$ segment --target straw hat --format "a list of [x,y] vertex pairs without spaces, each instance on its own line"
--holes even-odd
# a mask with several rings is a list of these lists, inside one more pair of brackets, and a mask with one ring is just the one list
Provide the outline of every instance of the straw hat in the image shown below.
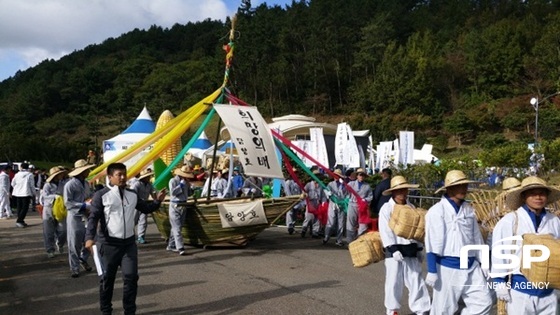
[[79,159],[81,160],[77,160],[74,164],[74,170],[73,170],[67,174],[71,177],[73,177],[81,174],[85,171],[91,168],[92,168],[96,166],[93,164],[88,164],[88,162],[84,159]]
[[345,175],[343,174],[341,169],[338,168],[336,169],[332,172],[342,178],[345,178]]
[[515,188],[508,193],[506,197],[505,204],[508,208],[513,210],[517,209],[522,206],[524,202],[521,197],[522,193],[529,190],[534,189],[541,188],[545,189],[549,191],[547,203],[553,203],[560,199],[560,190],[552,186],[547,185],[547,181],[535,176],[531,176],[524,179],[521,183],[520,187]]
[[357,175],[362,174],[365,176],[369,176],[368,175],[364,168],[358,168],[356,171],[356,173]]
[[462,171],[458,170],[450,170],[446,175],[444,183],[444,186],[438,189],[435,193],[437,193],[441,191],[446,190],[447,187],[455,186],[464,184],[477,183],[479,183],[477,181],[469,180],[465,174]]
[[67,173],[67,170],[59,166],[53,166],[49,171],[49,176],[46,180],[46,182],[50,182],[59,174],[63,173]]
[[194,175],[189,167],[185,165],[180,168],[175,169],[173,173],[175,174],[173,175],[178,175],[185,178],[190,179],[194,178]]
[[144,170],[140,172],[140,177],[139,175],[138,180],[140,180],[144,178],[149,177],[155,174],[151,171],[148,171],[147,169],[145,170]]
[[314,169],[312,172],[312,174],[317,175],[321,174],[320,170],[318,169]]
[[395,176],[391,179],[390,184],[390,188],[382,192],[382,195],[387,196],[391,195],[392,191],[408,188],[406,189],[415,189],[419,187],[419,185],[415,184],[409,184],[406,179],[405,177],[398,175],[400,176]]
[[504,191],[508,191],[521,186],[521,182],[516,178],[512,177],[505,178],[502,184],[502,190]]

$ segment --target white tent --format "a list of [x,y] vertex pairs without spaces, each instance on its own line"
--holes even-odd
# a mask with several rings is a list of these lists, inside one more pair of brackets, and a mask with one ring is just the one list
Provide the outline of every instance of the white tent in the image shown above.
[[[107,161],[126,150],[155,131],[155,125],[146,107],[144,107],[140,114],[130,126],[120,134],[110,139],[103,141],[103,157],[104,161]],[[151,149],[151,146],[142,151],[124,163],[127,167],[131,167]]]
[[200,159],[202,159],[204,155],[208,148],[212,147],[212,144],[207,137],[206,133],[203,130],[200,135],[189,150],[190,151],[187,152],[192,154],[196,157]]

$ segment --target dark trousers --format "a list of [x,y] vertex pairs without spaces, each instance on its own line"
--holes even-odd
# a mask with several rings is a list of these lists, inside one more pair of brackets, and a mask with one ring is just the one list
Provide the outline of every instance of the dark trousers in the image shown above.
[[17,213],[17,223],[23,223],[28,211],[32,197],[26,196],[28,197],[23,197],[15,196],[16,201]]
[[135,242],[130,244],[114,245],[102,244],[99,250],[105,272],[100,279],[100,309],[103,314],[112,314],[112,302],[113,292],[117,269],[120,265],[123,282],[123,306],[125,315],[131,315],[136,313],[136,301],[138,281],[138,266],[137,247]]

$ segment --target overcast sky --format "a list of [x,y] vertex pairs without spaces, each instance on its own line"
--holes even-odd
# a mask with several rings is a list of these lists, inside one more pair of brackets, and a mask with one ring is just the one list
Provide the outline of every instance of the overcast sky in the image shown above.
[[[146,29],[153,25],[171,27],[176,23],[185,24],[190,21],[200,21],[207,18],[223,20],[236,12],[242,0],[0,0],[0,82],[12,76],[19,70],[23,70],[36,65],[46,59],[57,59],[91,44],[98,44],[110,37],[115,38],[136,28]],[[269,6],[291,4],[292,0],[251,0],[253,8],[265,1]]]

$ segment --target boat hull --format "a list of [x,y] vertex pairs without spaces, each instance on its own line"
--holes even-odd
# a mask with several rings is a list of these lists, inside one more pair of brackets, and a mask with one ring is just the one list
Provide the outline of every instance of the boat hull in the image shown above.
[[[300,196],[291,196],[271,199],[262,199],[263,206],[268,223],[243,227],[223,228],[221,222],[220,215],[218,209],[218,203],[241,204],[250,201],[250,199],[214,200],[208,203],[201,203],[187,202],[187,210],[182,228],[182,233],[185,245],[198,246],[244,246],[251,240],[281,217],[295,205],[300,200]],[[168,239],[170,234],[171,229],[168,212],[168,203],[164,203],[158,211],[152,213],[153,218],[163,238]]]

